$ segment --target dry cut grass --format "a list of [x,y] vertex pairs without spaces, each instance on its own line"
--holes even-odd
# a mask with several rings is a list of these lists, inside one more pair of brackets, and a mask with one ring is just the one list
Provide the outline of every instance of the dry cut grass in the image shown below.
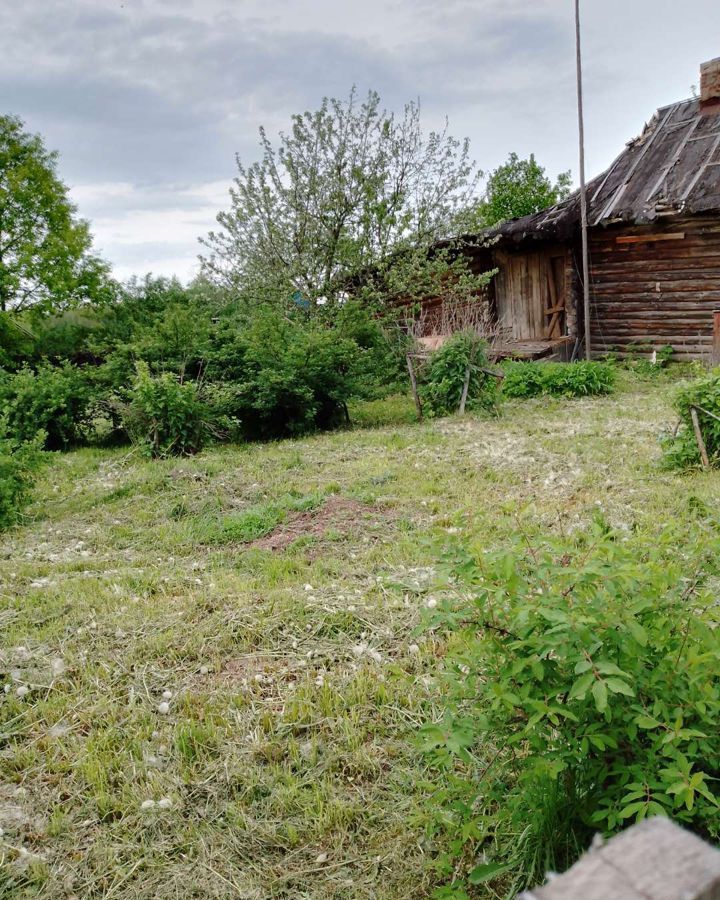
[[0,550],[0,883],[0,896],[62,898],[416,898],[431,895],[434,882],[426,767],[413,739],[420,724],[440,714],[442,697],[437,682],[442,646],[416,630],[433,592],[433,568],[443,542],[460,540],[475,548],[501,545],[521,524],[530,533],[582,527],[599,514],[618,528],[644,528],[683,511],[692,495],[710,501],[718,489],[718,475],[679,477],[657,471],[657,431],[671,420],[665,386],[633,384],[614,397],[576,402],[543,401],[509,404],[500,420],[451,419],[416,425],[406,399],[387,404],[398,424],[382,425],[383,405],[356,410],[356,419],[376,426],[277,444],[213,449],[192,460],[149,463],[128,452],[84,451],[56,457],[46,471],[28,524],[5,535]]

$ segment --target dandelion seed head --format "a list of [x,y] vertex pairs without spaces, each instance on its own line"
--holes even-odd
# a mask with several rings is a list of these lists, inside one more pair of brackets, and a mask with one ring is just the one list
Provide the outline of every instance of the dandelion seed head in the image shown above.
[[164,701],[158,705],[157,710],[159,714],[164,715],[168,714],[170,710],[170,706],[168,702]]

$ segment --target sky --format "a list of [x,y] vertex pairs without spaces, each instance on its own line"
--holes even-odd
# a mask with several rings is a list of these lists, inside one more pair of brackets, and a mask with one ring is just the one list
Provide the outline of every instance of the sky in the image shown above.
[[[272,136],[287,126],[292,113],[317,108],[323,96],[346,97],[352,87],[378,90],[387,108],[400,110],[408,100],[420,100],[424,128],[440,127],[447,116],[453,135],[470,138],[473,157],[485,172],[502,163],[512,150],[525,157],[533,152],[551,176],[568,169],[577,177],[577,136],[573,0],[234,0],[4,0],[0,4],[0,113],[16,113],[60,155],[59,170],[82,217],[90,220],[96,248],[111,264],[118,279],[151,272],[188,280],[197,272],[198,237],[212,229],[217,211],[226,208],[237,152],[246,164],[258,157],[257,127],[263,125]],[[587,177],[602,171],[660,106],[689,96],[699,81],[699,63],[720,55],[720,1],[706,0],[582,0]]]

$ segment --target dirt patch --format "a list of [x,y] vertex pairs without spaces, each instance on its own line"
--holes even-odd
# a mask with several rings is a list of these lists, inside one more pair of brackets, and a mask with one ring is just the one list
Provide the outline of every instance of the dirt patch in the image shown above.
[[248,546],[258,549],[277,551],[284,549],[300,538],[307,537],[321,539],[329,529],[343,534],[347,533],[359,525],[367,524],[370,507],[352,499],[332,496],[319,508],[302,512],[293,513],[268,535],[251,542]]

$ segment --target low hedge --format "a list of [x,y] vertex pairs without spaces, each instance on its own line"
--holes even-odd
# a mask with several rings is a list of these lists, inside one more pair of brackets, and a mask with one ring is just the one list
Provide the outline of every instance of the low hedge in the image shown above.
[[541,395],[549,395],[565,397],[580,397],[607,394],[612,392],[615,383],[616,371],[614,366],[609,362],[580,361],[571,363],[539,362],[512,362],[505,365],[505,376],[502,389],[505,396],[511,398],[526,398]]

